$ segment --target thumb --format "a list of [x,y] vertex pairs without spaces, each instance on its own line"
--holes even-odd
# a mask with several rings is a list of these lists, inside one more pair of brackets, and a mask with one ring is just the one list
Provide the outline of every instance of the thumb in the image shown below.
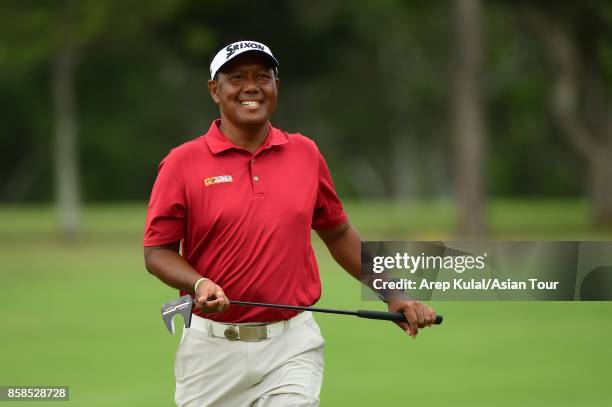
[[205,287],[200,288],[197,294],[198,294],[197,301],[202,304],[206,302],[211,295],[212,295],[210,285],[205,282],[202,284],[207,284],[203,286]]
[[397,323],[409,336],[413,336],[414,338],[414,332],[412,326],[407,322],[399,322]]
[[409,333],[410,333],[410,327],[408,323],[404,322],[398,322],[397,324],[405,331]]

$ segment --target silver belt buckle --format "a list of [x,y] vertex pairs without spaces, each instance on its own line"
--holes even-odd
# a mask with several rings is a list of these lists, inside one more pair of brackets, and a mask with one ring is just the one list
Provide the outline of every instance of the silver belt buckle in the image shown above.
[[243,341],[251,342],[260,341],[268,338],[267,325],[256,325],[252,326],[239,326],[239,339]]

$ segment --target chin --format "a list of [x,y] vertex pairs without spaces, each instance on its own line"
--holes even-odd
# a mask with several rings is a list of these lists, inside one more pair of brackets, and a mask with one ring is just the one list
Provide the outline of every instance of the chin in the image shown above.
[[250,126],[267,124],[269,117],[270,116],[262,114],[258,114],[256,115],[238,115],[237,120],[237,122],[241,124]]

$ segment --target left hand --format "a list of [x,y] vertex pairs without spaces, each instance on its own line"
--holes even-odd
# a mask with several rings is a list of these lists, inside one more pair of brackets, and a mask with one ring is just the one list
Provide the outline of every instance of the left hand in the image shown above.
[[410,300],[403,298],[396,298],[390,300],[388,303],[388,310],[391,312],[400,312],[404,314],[408,322],[396,322],[397,325],[405,331],[409,335],[416,339],[419,328],[427,327],[434,324],[436,317],[436,312],[430,307],[420,301]]
[[225,295],[221,287],[209,279],[207,279],[197,286],[198,290],[195,292],[196,308],[206,314],[210,314],[223,312],[229,308],[229,301]]

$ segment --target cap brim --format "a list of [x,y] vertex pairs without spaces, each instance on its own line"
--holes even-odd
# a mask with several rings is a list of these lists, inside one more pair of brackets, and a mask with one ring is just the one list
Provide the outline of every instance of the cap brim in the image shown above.
[[278,62],[275,57],[272,56],[265,52],[258,50],[248,50],[234,56],[226,61],[218,68],[216,72],[224,72],[224,68],[228,66],[232,62],[237,60],[246,55],[258,55],[262,60],[266,60],[269,66],[274,69],[278,68]]

